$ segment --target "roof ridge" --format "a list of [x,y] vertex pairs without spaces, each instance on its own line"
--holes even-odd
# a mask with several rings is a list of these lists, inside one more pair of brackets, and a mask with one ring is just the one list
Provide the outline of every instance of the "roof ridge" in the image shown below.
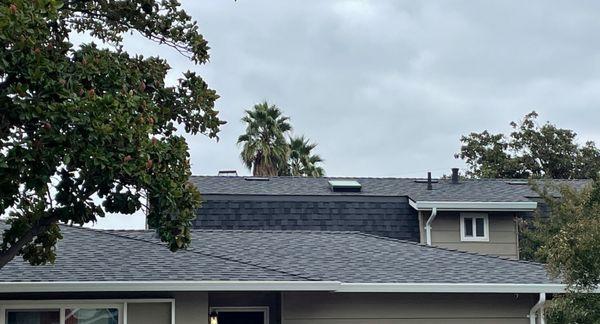
[[[383,176],[329,176],[317,177],[295,176],[262,176],[259,178],[280,179],[337,179],[388,179],[395,180],[393,179],[406,180],[415,180],[428,179],[424,177],[405,177]],[[248,175],[229,176],[209,175],[191,175],[190,178],[199,178],[203,177],[208,178],[229,178],[238,179],[251,178],[256,176]],[[440,178],[433,178],[438,180],[442,178]]]
[[[222,229],[214,228],[216,229],[202,228],[194,228],[189,231],[196,232],[243,232],[254,233],[258,232],[263,233],[302,233],[337,234],[358,234],[363,232],[354,230],[321,230],[299,229],[233,229]],[[105,232],[111,234],[115,232],[124,232],[143,233],[147,233],[154,232],[151,230],[143,230],[125,229],[121,230],[117,229],[97,230],[99,229],[84,228],[86,229],[100,231]]]
[[260,229],[193,229],[190,231],[201,232],[212,232],[210,231],[219,232],[236,232],[259,233],[306,233],[329,234],[358,234],[362,232],[356,231],[347,230],[343,231],[329,230],[320,230],[298,229],[291,229],[287,230],[281,229],[264,229],[266,230]]
[[[428,179],[425,177],[406,177],[384,176],[332,176],[316,177],[294,176],[261,176],[261,178],[299,179],[375,179],[410,180],[421,180]],[[464,178],[460,181],[523,181],[531,180],[538,181],[588,181],[593,180],[588,178],[575,179],[561,178]],[[255,177],[251,175],[225,176],[213,175],[191,175],[190,178],[198,178],[202,177],[209,178],[227,178],[242,179],[251,177]],[[450,181],[452,180],[448,178],[437,177],[433,179],[439,180]]]
[[456,252],[464,254],[477,256],[514,262],[524,264],[528,264],[540,266],[544,267],[547,266],[543,263],[532,261],[508,258],[504,257],[485,254],[474,252],[458,250],[439,246],[430,245],[422,244],[417,242],[399,239],[389,237],[385,237],[367,233],[359,232],[356,234],[382,240],[392,241],[409,244],[431,249],[444,250],[442,251]]
[[[274,269],[266,266],[236,259],[219,255],[193,250],[184,249],[183,251],[202,255],[242,264],[247,265],[266,270],[277,272],[310,281],[318,281],[311,278],[278,269]],[[103,234],[136,241],[164,247],[160,242],[155,242],[139,238],[130,237],[106,230],[96,229],[79,226],[74,226],[63,224],[61,225],[79,229],[95,233]],[[139,230],[139,232],[150,232],[152,231],[146,230]],[[135,230],[128,230],[131,231],[137,231]]]

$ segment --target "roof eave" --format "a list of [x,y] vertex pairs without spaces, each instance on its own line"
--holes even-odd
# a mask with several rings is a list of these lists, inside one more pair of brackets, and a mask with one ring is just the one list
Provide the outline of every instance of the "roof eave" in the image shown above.
[[339,282],[333,281],[243,281],[226,280],[222,281],[73,281],[51,282],[4,282],[0,283],[0,293],[23,292],[127,292],[168,291],[335,291],[339,286]]
[[321,291],[346,293],[351,292],[364,292],[375,293],[379,292],[402,293],[563,293],[567,290],[564,284],[521,284],[509,283],[505,284],[483,283],[344,283],[336,281],[84,281],[82,282],[8,282],[0,283],[0,293],[49,292],[105,292],[180,291]]
[[537,202],[532,201],[526,202],[483,202],[461,201],[414,201],[409,198],[409,204],[415,209],[419,211],[431,211],[434,207],[439,211],[534,211],[537,207]]
[[372,292],[405,293],[564,293],[566,290],[566,286],[562,284],[517,284],[511,283],[507,284],[483,283],[342,283],[338,292]]

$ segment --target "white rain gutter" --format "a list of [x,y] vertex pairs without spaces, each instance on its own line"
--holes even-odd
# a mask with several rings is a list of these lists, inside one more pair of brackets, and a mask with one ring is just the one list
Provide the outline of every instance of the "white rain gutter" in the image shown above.
[[472,202],[464,201],[460,202],[452,201],[413,201],[409,199],[409,204],[415,209],[419,211],[430,211],[436,208],[440,211],[534,211],[537,207],[537,202],[530,201],[528,202]]
[[545,324],[545,322],[543,308],[545,304],[546,300],[546,293],[540,293],[540,296],[538,301],[531,309],[529,313],[529,316],[530,324],[536,324],[537,322],[537,316],[536,314],[539,310],[540,316],[539,315],[540,320],[540,324]]
[[112,291],[116,292],[149,291],[334,291],[339,287],[340,283],[336,281],[65,281],[61,282],[0,282],[0,293],[11,292],[101,292]]
[[[342,292],[389,293],[506,293],[539,294],[540,292],[549,293],[564,293],[566,290],[566,286],[561,284],[503,284],[455,283],[341,283],[339,288],[335,292]],[[600,293],[600,289],[595,292]]]
[[[464,283],[345,283],[337,281],[83,281],[77,282],[6,282],[0,283],[0,293],[29,292],[110,292],[155,291],[316,291],[339,292],[370,292],[375,293],[379,292],[410,293],[531,293],[562,293],[566,292],[566,286],[561,284],[494,284]],[[595,292],[600,294],[600,288]]]
[[426,234],[426,241],[427,245],[431,246],[432,244],[431,231],[431,225],[432,223],[435,219],[437,215],[437,209],[436,207],[432,207],[431,212],[431,214],[427,221],[425,226]]

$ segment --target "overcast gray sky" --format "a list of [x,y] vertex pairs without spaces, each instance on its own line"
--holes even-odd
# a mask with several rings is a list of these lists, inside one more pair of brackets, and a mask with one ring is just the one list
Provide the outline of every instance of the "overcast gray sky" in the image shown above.
[[[452,157],[460,148],[459,136],[474,131],[509,131],[509,123],[534,109],[540,113],[540,121],[549,121],[576,131],[582,140],[600,140],[600,1],[497,1],[297,0],[188,0],[182,4],[198,23],[211,48],[211,62],[202,66],[195,66],[172,50],[135,37],[128,38],[126,46],[129,51],[166,58],[173,68],[170,78],[172,83],[187,69],[196,70],[222,97],[216,104],[227,124],[222,129],[219,143],[201,136],[189,137],[193,174],[214,175],[221,169],[235,169],[240,174],[249,174],[240,161],[236,139],[245,129],[240,120],[245,109],[262,100],[278,105],[291,119],[296,135],[304,134],[319,144],[317,151],[324,159],[327,176],[385,176],[420,177],[430,170],[438,176],[464,164]],[[99,227],[143,227],[143,216],[111,216],[99,223]]]

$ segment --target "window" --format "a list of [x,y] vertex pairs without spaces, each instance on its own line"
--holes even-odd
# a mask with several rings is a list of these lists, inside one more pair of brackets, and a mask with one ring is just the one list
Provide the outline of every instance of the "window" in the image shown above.
[[479,213],[461,213],[460,219],[460,223],[461,241],[489,241],[489,220],[487,214]]
[[118,309],[114,308],[78,308],[74,309],[65,309],[65,324],[119,324]]
[[21,309],[19,310],[8,310],[6,313],[6,323],[9,324],[60,324],[60,310],[55,310],[45,309],[33,310]]
[[[170,307],[170,312],[165,316],[170,316],[170,320],[165,323],[175,324],[175,303],[174,299],[116,299],[112,300],[104,299],[97,300],[64,300],[54,301],[50,300],[30,301],[10,301],[6,300],[0,303],[0,324],[127,324],[127,318],[126,313],[130,313],[130,315],[139,315],[139,305],[167,304],[167,311]],[[128,312],[128,307],[134,308],[134,313]]]
[[[119,321],[119,308],[100,308],[84,306],[81,308],[66,308],[62,307],[59,309],[39,309],[35,308],[29,309],[7,309],[5,312],[5,323],[8,324],[122,324]],[[60,317],[63,315],[64,320]]]

